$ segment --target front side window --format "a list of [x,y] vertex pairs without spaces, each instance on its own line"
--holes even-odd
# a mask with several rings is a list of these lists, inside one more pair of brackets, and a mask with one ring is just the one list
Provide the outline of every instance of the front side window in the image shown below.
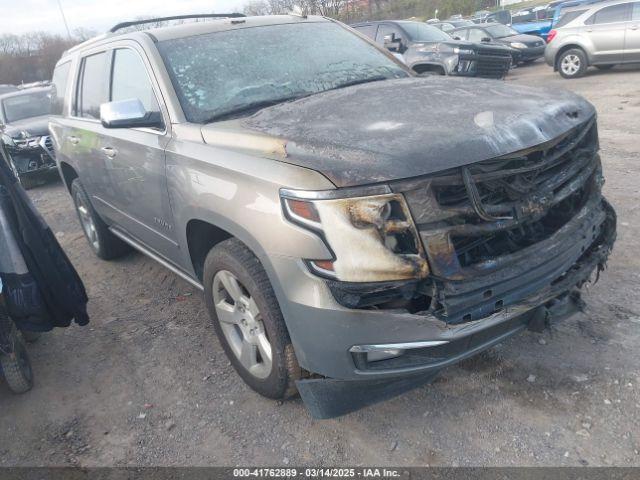
[[384,44],[384,37],[391,35],[394,35],[394,39],[397,41],[403,41],[403,35],[400,29],[393,25],[387,24],[379,24],[376,40],[379,44]]
[[632,17],[633,21],[640,21],[640,2],[635,2],[633,5],[633,10]]
[[83,61],[82,68],[81,83],[79,87],[77,101],[77,115],[85,118],[100,119],[100,105],[107,102],[108,92],[108,87],[107,56],[106,51],[86,57]]
[[65,97],[71,65],[71,62],[67,62],[57,66],[54,71],[52,78],[51,105],[51,115],[63,115],[63,110]]
[[358,32],[363,34],[371,38],[371,39],[375,39],[378,26],[374,24],[375,25],[363,25],[355,27],[354,27]]
[[9,124],[25,119],[40,116],[49,115],[51,106],[50,91],[40,91],[37,92],[4,98],[2,102],[3,115],[6,123]]
[[631,17],[631,3],[624,3],[603,8],[595,13],[590,19],[589,24],[601,24],[621,22],[629,21]]
[[462,40],[466,40],[469,31],[468,29],[465,29],[461,30],[457,30],[449,33],[454,38],[458,38]]
[[187,120],[196,123],[207,123],[264,106],[358,83],[410,76],[407,69],[398,64],[378,49],[339,25],[329,22],[310,22],[237,29],[158,42],[158,48],[170,75]]
[[111,101],[137,99],[141,101],[147,112],[156,112],[160,111],[146,67],[142,59],[138,53],[131,49],[116,49],[114,52],[112,72],[111,93]]

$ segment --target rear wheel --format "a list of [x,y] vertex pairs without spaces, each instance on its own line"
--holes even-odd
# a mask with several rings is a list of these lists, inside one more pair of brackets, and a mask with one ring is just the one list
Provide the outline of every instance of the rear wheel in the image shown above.
[[295,381],[301,377],[301,370],[297,362],[284,320],[269,280],[257,257],[243,244],[236,239],[229,239],[215,246],[209,253],[205,261],[204,272],[205,301],[215,329],[224,350],[237,372],[252,389],[266,397],[277,399],[286,398],[296,393]]
[[86,238],[91,248],[97,256],[105,260],[117,258],[128,252],[130,248],[128,245],[110,232],[107,225],[100,217],[94,209],[85,190],[78,178],[75,178],[71,185],[71,192],[80,223]]
[[577,49],[571,49],[564,52],[559,56],[557,63],[559,72],[562,77],[567,79],[572,78],[578,78],[584,75],[588,66],[587,58],[583,50],[575,48]]
[[13,350],[10,354],[0,353],[0,365],[6,381],[11,391],[15,393],[24,393],[30,390],[33,386],[33,374],[29,358],[24,343],[20,337],[16,335],[14,330]]

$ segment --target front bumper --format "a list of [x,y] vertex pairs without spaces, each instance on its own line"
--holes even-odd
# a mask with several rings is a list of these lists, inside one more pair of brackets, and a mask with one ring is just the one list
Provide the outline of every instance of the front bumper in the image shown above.
[[6,150],[16,171],[19,176],[33,176],[48,172],[57,168],[52,142],[50,136],[42,136],[38,142],[23,148],[15,146],[7,146]]
[[532,47],[524,49],[518,50],[517,59],[518,62],[531,61],[540,58],[544,56],[545,49],[545,45],[538,47]]

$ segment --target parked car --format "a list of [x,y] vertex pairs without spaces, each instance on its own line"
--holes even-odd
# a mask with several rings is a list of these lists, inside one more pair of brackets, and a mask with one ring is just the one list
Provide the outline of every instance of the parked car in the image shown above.
[[602,69],[608,69],[617,64],[640,62],[640,1],[614,0],[591,5],[587,9],[578,6],[566,11],[565,15],[569,17],[566,23],[561,18],[559,27],[550,33],[545,55],[545,61],[565,78],[577,78],[583,76],[590,65]]
[[510,27],[497,23],[487,23],[456,29],[448,33],[453,37],[474,42],[491,42],[500,44],[510,47],[514,64],[525,63],[530,63],[544,56],[546,43],[538,36],[520,34]]
[[427,23],[430,25],[440,29],[445,32],[448,32],[457,28],[475,25],[471,20],[456,19],[452,20],[447,20],[440,22],[433,22]]
[[50,87],[43,88],[31,88],[27,90],[20,90],[0,96],[0,124],[3,129],[1,139],[7,150],[11,167],[23,187],[27,189],[42,181],[47,173],[56,171],[55,155],[48,129],[48,118],[50,107]]
[[443,75],[452,75],[503,79],[508,72],[511,65],[511,56],[510,49],[499,45],[492,45],[454,40],[451,36],[435,27],[421,22],[401,21],[361,22],[351,26],[356,30],[372,39],[390,51],[401,55],[407,65],[418,73],[433,73]]
[[579,287],[604,266],[615,238],[615,214],[602,195],[595,107],[575,94],[480,79],[421,77],[376,44],[341,23],[321,17],[265,16],[202,22],[123,33],[119,30],[70,49],[57,64],[54,76],[54,107],[50,123],[60,172],[74,202],[89,245],[101,259],[114,259],[133,246],[203,291],[206,306],[221,343],[237,373],[257,392],[271,398],[284,398],[298,390],[315,417],[334,416],[427,381],[440,370],[527,328],[541,329],[550,318],[563,318],[579,298]]
[[7,84],[0,84],[0,95],[4,95],[2,94],[13,92],[18,90],[18,88],[16,86]]

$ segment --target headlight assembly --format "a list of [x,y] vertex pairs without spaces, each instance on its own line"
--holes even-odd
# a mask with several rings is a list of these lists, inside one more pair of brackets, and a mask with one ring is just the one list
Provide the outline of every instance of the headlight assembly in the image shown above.
[[291,197],[283,194],[283,206],[286,217],[291,221],[318,234],[332,253],[332,259],[304,259],[312,272],[324,277],[347,282],[378,282],[424,278],[429,272],[423,249],[404,197],[399,194],[386,194],[362,197],[333,199],[307,199]]
[[526,49],[527,47],[524,43],[518,42],[511,42],[510,45],[512,48],[521,49]]

